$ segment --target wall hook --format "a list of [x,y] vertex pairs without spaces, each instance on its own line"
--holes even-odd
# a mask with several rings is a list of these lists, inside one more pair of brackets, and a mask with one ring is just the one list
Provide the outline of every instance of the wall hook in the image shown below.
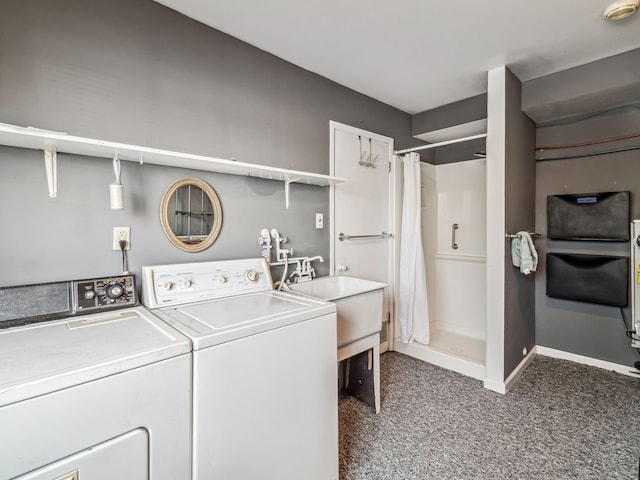
[[53,198],[57,197],[57,151],[56,146],[52,144],[48,144],[44,150],[44,158],[48,184],[49,196]]
[[115,177],[115,182],[109,185],[110,197],[110,203],[111,209],[118,210],[124,210],[124,202],[123,187],[121,181],[121,166],[117,151],[113,160],[113,166]]

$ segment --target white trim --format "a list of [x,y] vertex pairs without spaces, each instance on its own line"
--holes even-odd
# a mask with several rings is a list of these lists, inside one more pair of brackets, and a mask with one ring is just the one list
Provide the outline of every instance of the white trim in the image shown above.
[[637,378],[639,377],[637,370],[634,374],[634,369],[631,367],[590,357],[580,355],[564,351],[542,346],[536,346],[535,351],[540,355],[569,361],[594,367],[616,372],[625,375]]
[[530,352],[526,355],[505,381],[506,391],[510,390],[518,380],[529,365],[536,356],[536,350],[535,345]]
[[[402,157],[394,154],[391,158],[391,178],[392,184],[391,188],[393,195],[391,206],[393,225],[393,230],[396,234],[393,239],[392,265],[393,279],[393,299],[399,299],[399,276],[400,254],[400,243],[402,212],[404,181],[404,167]],[[396,323],[400,317],[400,308],[399,302],[394,301],[392,305],[390,326],[389,331],[389,349],[394,351],[396,342],[396,330],[399,331],[399,327]]]
[[408,344],[402,344],[399,337],[394,340],[394,350],[398,352],[426,362],[479,380],[485,380],[485,366],[481,363],[459,357],[441,352],[427,345],[412,342]]
[[393,138],[355,127],[345,124],[340,123],[336,121],[330,120],[330,131],[337,129],[343,130],[358,135],[365,136],[368,138],[379,141],[383,143],[390,143],[393,149]]
[[505,154],[506,131],[505,118],[506,100],[505,96],[506,80],[506,67],[502,66],[488,72],[488,133],[486,145],[487,159],[486,167],[487,195],[486,206],[487,210],[486,271],[487,278],[486,345],[486,368],[487,378],[496,384],[504,382],[505,320],[505,243],[504,239],[505,225]]
[[428,346],[413,342],[409,344],[402,344],[397,337],[394,343],[395,351],[440,367],[448,369],[476,379],[483,380],[485,389],[504,395],[514,386],[529,365],[537,355],[569,361],[618,373],[638,379],[640,374],[631,367],[547,347],[536,345],[512,372],[506,380],[502,382],[485,377],[485,367],[481,364],[440,352]]
[[534,347],[523,359],[504,382],[501,382],[486,378],[484,382],[485,388],[501,394],[505,394],[512,388],[529,365],[536,356],[536,347]]
[[502,382],[496,381],[485,377],[484,382],[484,388],[500,394],[506,394],[506,384]]

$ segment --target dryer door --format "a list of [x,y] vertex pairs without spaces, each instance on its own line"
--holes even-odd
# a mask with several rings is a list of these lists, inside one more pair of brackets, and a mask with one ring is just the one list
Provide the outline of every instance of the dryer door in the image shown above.
[[[137,429],[130,432],[52,463],[31,472],[15,478],[14,480],[79,480],[83,479],[100,480],[126,479],[131,480],[149,480],[149,455],[148,450],[149,440],[147,431],[143,429]],[[59,433],[65,436],[65,431]]]

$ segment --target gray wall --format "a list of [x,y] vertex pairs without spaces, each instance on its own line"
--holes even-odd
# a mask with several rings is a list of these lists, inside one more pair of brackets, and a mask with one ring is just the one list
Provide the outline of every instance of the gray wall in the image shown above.
[[[7,0],[3,0],[0,18],[0,122],[64,131],[76,135],[226,158],[233,157],[240,161],[329,174],[329,120],[334,120],[395,138],[397,149],[422,143],[411,137],[411,116],[302,69],[148,0]],[[322,187],[292,185],[291,210],[285,211],[283,185],[278,182],[123,162],[126,210],[121,212],[109,210],[108,185],[114,180],[109,160],[59,155],[59,198],[49,199],[41,152],[0,147],[0,190],[5,208],[0,211],[4,234],[0,239],[2,263],[0,286],[118,273],[120,266],[119,254],[111,250],[112,226],[132,226],[131,271],[139,273],[141,265],[258,256],[257,236],[261,227],[277,227],[288,236],[295,255],[328,255],[328,229],[314,229],[314,213],[323,212],[328,223],[328,192]],[[219,239],[208,251],[198,254],[184,254],[168,243],[159,226],[158,211],[161,194],[175,180],[192,175],[208,181],[220,196],[225,220]],[[319,274],[328,273],[328,262],[319,267]]]
[[[487,118],[487,94],[485,93],[416,114],[412,115],[412,135],[418,135],[462,124]],[[486,153],[486,143],[485,138],[471,141],[454,144],[432,150],[420,151],[421,161],[437,165],[469,160],[476,158],[475,153]]]
[[412,115],[412,135],[418,135],[462,124],[487,118],[487,94],[485,93],[445,105],[423,112]]
[[[0,147],[0,189],[5,206],[0,212],[0,217],[5,234],[0,240],[2,251],[2,267],[0,271],[0,286],[117,274],[122,270],[120,253],[112,250],[112,227],[117,226],[131,226],[130,270],[139,275],[141,265],[229,259],[243,257],[259,257],[261,252],[256,240],[262,227],[277,227],[287,235],[296,255],[328,255],[328,229],[318,230],[314,228],[314,212],[321,212],[328,216],[328,193],[323,187],[292,185],[290,210],[285,210],[284,193],[280,183],[252,178],[122,162],[125,197],[125,211],[110,211],[108,185],[114,179],[110,161],[95,158],[58,154],[58,198],[49,199],[42,154],[26,149]],[[178,179],[195,175],[211,185],[221,199],[224,223],[218,239],[206,252],[192,254],[180,251],[169,243],[160,226],[159,208],[162,195],[169,185]],[[320,273],[328,273],[328,263],[316,264]]]
[[[511,72],[507,70],[506,89],[506,125],[505,172],[505,226],[507,232],[514,233],[522,230],[531,231],[535,221],[535,159],[534,155],[535,141],[535,124],[520,110],[521,82]],[[523,275],[511,262],[511,243],[505,240],[505,280],[504,361],[505,377],[506,379],[522,360],[522,350],[525,346],[529,352],[536,343],[535,332],[535,275]]]
[[[625,335],[625,330],[619,308],[546,297],[546,281],[545,256],[547,252],[629,255],[630,243],[553,241],[546,238],[546,195],[557,194],[631,190],[631,218],[640,218],[640,164],[638,151],[568,160],[538,162],[536,166],[536,229],[544,234],[544,239],[537,243],[541,261],[536,277],[536,344],[629,366],[640,357],[630,345],[630,341]],[[640,108],[629,107],[607,114],[603,114],[574,123],[553,125],[537,129],[537,146],[571,144],[638,133],[640,129]],[[634,139],[595,146],[542,152],[546,158],[565,155],[609,150],[639,144],[638,139]],[[631,313],[628,308],[624,310],[630,324]]]

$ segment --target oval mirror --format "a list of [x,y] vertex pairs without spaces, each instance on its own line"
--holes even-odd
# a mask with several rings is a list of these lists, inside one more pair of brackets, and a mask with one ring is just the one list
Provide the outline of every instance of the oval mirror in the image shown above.
[[176,182],[170,186],[164,194],[161,202],[160,213],[162,229],[167,237],[176,247],[189,252],[197,252],[205,250],[214,243],[220,231],[222,223],[222,208],[218,197],[214,190],[202,180],[190,178],[186,178]]

